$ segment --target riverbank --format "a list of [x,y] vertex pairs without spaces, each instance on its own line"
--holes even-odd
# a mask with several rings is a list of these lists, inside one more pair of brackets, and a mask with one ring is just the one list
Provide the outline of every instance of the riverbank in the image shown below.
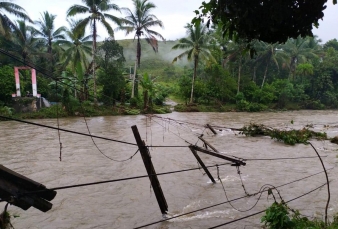
[[11,107],[4,107],[0,108],[0,115],[3,116],[21,119],[34,119],[74,117],[80,117],[84,116],[88,117],[107,116],[133,115],[144,114],[162,114],[171,113],[172,111],[181,112],[273,112],[288,111],[311,110],[326,110],[324,109],[306,109],[292,104],[286,108],[280,109],[275,106],[261,106],[258,104],[252,104],[245,109],[237,104],[226,104],[216,103],[208,105],[195,103],[187,104],[179,103],[171,99],[167,99],[162,106],[156,106],[150,107],[146,110],[142,109],[140,104],[131,106],[130,104],[122,105],[120,104],[115,106],[95,105],[87,101],[78,106],[72,107],[67,109],[64,107],[56,105],[50,107],[46,107],[34,112],[17,113]]
[[81,106],[70,109],[66,109],[60,105],[54,105],[50,107],[41,108],[41,109],[34,112],[16,113],[12,108],[8,107],[3,107],[0,111],[1,116],[16,118],[21,119],[40,119],[49,118],[80,117],[85,116],[87,117],[108,116],[129,115],[148,114],[146,113],[159,114],[171,113],[173,109],[170,105],[160,106],[155,106],[150,108],[146,110],[136,107],[132,107],[128,105],[107,106],[101,105],[100,106],[87,103],[83,103]]

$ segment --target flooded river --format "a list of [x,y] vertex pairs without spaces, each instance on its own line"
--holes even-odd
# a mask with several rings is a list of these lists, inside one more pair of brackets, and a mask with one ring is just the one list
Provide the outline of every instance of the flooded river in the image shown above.
[[[169,123],[157,118],[150,120],[142,116],[103,117],[87,118],[87,123],[92,134],[131,143],[136,143],[130,126],[137,125],[141,136],[149,146],[188,146],[188,143],[202,145],[197,136],[203,133],[206,140],[223,153],[246,159],[259,159],[316,156],[312,148],[306,145],[288,146],[265,137],[246,137],[230,130],[226,127],[240,128],[251,122],[260,123],[276,128],[300,128],[312,124],[315,131],[325,131],[331,137],[338,135],[338,111],[295,111],[289,112],[246,113],[174,113],[160,116],[182,121],[178,124],[173,121]],[[62,162],[59,161],[60,148],[57,131],[21,123],[11,122],[0,122],[0,154],[1,164],[11,169],[43,184],[50,188],[92,182],[146,175],[146,171],[139,153],[130,160],[121,163],[107,159],[98,150],[89,137],[64,132],[60,133],[62,148]],[[148,178],[131,180],[62,190],[58,190],[51,211],[43,213],[33,208],[24,211],[14,206],[9,206],[9,212],[20,217],[11,220],[14,228],[133,228],[163,219]],[[168,217],[188,212],[227,201],[220,181],[214,185],[202,169],[180,173],[158,176],[169,208]],[[323,171],[318,158],[306,158],[290,160],[248,160],[246,166],[240,168],[241,174],[246,191],[250,194],[258,192],[265,183],[277,186]],[[226,203],[165,222],[159,223],[145,228],[177,229],[182,228],[207,228],[219,225],[265,209],[273,203],[273,198],[264,193],[258,203],[252,210],[245,212],[238,211]],[[157,173],[195,168],[199,165],[188,147],[154,147],[149,150]],[[326,141],[315,141],[311,141],[323,157],[326,168],[332,168],[329,175],[331,182],[331,200],[329,208],[330,217],[338,211],[338,184],[336,180],[338,146]],[[290,207],[300,210],[304,215],[323,218],[328,193],[325,187],[289,203]],[[325,183],[324,172],[315,176],[278,188],[285,201],[295,198]],[[219,167],[219,174],[229,199],[245,196],[239,176],[235,167],[229,165]],[[105,155],[116,160],[129,159],[137,150],[136,146],[98,139],[94,142]],[[83,118],[60,119],[60,127],[66,129],[85,133],[89,133]],[[219,228],[260,228],[260,215],[236,222]],[[256,203],[258,196],[252,196],[235,201],[231,204],[240,210],[249,209]],[[206,165],[223,164],[225,160],[198,153]],[[57,127],[56,119],[32,120],[37,123]],[[207,123],[218,126],[216,136],[202,126]],[[209,168],[213,177],[217,178],[217,168]],[[193,123],[198,125],[186,125],[186,122]]]

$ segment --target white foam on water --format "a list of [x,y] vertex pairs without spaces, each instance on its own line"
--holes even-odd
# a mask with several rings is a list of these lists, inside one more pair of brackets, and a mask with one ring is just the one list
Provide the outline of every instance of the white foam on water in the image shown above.
[[[180,217],[169,220],[167,221],[172,222],[183,222],[197,220],[203,219],[220,218],[234,219],[235,217],[236,216],[230,214],[234,210],[228,209],[226,210],[222,210],[208,211],[200,213],[196,215],[191,214],[191,215],[182,216]],[[181,214],[179,214],[170,215],[170,213],[169,213],[168,213],[167,217],[174,217]]]

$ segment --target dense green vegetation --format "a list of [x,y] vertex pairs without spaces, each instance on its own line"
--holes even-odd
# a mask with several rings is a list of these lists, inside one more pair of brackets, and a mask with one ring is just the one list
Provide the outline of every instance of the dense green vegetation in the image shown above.
[[296,210],[290,209],[287,204],[283,202],[279,203],[275,202],[265,211],[265,215],[261,218],[261,222],[264,223],[264,228],[273,229],[284,229],[297,228],[301,229],[305,228],[318,229],[326,228],[329,229],[333,229],[338,228],[338,219],[337,215],[333,217],[333,220],[327,226],[321,219],[310,219],[300,214],[300,212]]
[[[338,59],[338,41],[334,39],[322,44],[318,37],[301,37],[291,38],[282,44],[272,44],[253,39],[239,39],[229,40],[229,36],[223,36],[224,28],[221,24],[209,29],[204,24],[186,25],[187,37],[174,41],[158,41],[155,37],[163,39],[162,35],[152,30],[153,26],[163,27],[162,21],[150,12],[156,5],[140,0],[134,0],[134,9],[122,9],[127,15],[123,18],[118,18],[109,13],[121,9],[110,1],[96,0],[95,4],[73,5],[67,11],[69,27],[55,28],[54,23],[56,16],[46,11],[42,13],[40,19],[34,23],[30,20],[19,20],[8,24],[1,33],[0,42],[3,50],[12,56],[0,55],[0,106],[5,114],[14,113],[11,95],[15,90],[13,67],[27,65],[38,69],[38,93],[52,102],[59,103],[62,111],[69,115],[84,114],[78,108],[82,103],[106,107],[106,110],[91,115],[115,114],[116,106],[125,107],[117,110],[134,110],[128,113],[153,112],[163,112],[159,110],[167,97],[179,101],[176,111],[247,111],[251,112],[274,109],[334,109],[338,107],[338,71],[336,63]],[[95,27],[99,21],[112,36],[114,27],[109,23],[113,21],[116,27],[129,33],[135,33],[136,40],[127,40],[115,41],[113,37],[97,43],[96,38],[100,32]],[[21,70],[20,74],[22,94],[31,91],[30,72]],[[24,19],[29,19],[24,10],[10,3],[6,9],[17,9],[14,14]],[[85,18],[71,21],[72,16],[84,14]],[[89,34],[86,29],[90,23],[94,26]],[[135,58],[138,63],[134,82]],[[104,1],[107,7],[99,4]],[[135,9],[139,11],[136,18],[135,13]],[[102,17],[102,21],[97,20]]]
[[[298,37],[297,39],[290,39],[284,44],[276,45],[271,45],[257,41],[252,44],[256,48],[256,53],[252,59],[245,50],[245,45],[219,39],[216,43],[220,44],[224,43],[223,52],[218,45],[212,51],[219,62],[216,63],[208,61],[199,67],[194,92],[194,102],[219,106],[219,104],[225,105],[234,104],[237,111],[259,111],[269,109],[314,109],[337,108],[337,70],[335,64],[338,57],[338,53],[334,46],[338,40],[332,40],[323,45],[320,44],[318,39],[309,37],[305,38]],[[181,96],[187,99],[191,89],[188,86],[188,78],[191,78],[191,72],[186,72],[178,81]]]

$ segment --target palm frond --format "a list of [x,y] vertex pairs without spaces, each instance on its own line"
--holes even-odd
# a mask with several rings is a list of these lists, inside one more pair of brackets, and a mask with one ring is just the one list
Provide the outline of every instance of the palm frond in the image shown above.
[[74,15],[88,13],[90,12],[90,9],[88,7],[80,5],[74,5],[72,6],[68,9],[66,15],[67,13],[67,17],[76,16]]

